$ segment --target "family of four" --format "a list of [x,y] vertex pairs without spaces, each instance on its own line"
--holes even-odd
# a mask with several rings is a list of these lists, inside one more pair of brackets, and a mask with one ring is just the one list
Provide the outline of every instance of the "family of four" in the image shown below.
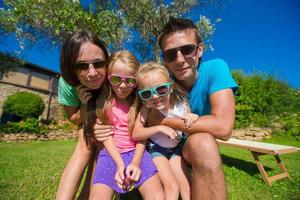
[[86,178],[86,183],[79,199],[112,199],[114,193],[125,193],[137,187],[144,199],[158,199],[177,200],[180,196],[182,200],[195,199],[226,199],[226,185],[216,138],[225,140],[230,137],[234,122],[235,114],[234,92],[238,87],[231,75],[227,65],[221,58],[202,62],[203,46],[199,32],[193,22],[187,19],[170,18],[159,35],[158,41],[163,57],[164,65],[154,62],[148,62],[142,65],[131,52],[124,50],[118,51],[110,56],[103,42],[89,31],[81,31],[76,33],[64,43],[61,53],[61,77],[59,83],[59,101],[64,107],[69,119],[79,127],[77,145],[63,173],[56,196],[57,199],[73,199],[76,193],[85,168],[89,166]]

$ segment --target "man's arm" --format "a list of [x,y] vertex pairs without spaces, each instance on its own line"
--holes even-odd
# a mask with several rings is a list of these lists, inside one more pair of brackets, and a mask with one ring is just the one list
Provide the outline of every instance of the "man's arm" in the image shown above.
[[163,119],[162,124],[170,127],[174,129],[183,131],[188,134],[199,133],[203,132],[212,134],[215,137],[221,139],[226,140],[230,138],[234,123],[235,117],[235,106],[234,95],[232,89],[225,89],[214,93],[210,96],[211,114],[209,115],[200,116],[197,120],[191,127],[187,129],[184,124],[184,120],[172,118],[167,118]]

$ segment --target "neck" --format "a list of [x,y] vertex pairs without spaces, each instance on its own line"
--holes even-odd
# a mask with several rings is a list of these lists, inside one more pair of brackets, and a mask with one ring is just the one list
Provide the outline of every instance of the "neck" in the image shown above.
[[196,71],[194,75],[194,76],[191,77],[185,80],[178,80],[179,84],[187,91],[190,91],[194,85],[198,77],[198,71]]
[[120,104],[129,104],[129,98],[120,98],[116,96],[115,97],[115,101]]

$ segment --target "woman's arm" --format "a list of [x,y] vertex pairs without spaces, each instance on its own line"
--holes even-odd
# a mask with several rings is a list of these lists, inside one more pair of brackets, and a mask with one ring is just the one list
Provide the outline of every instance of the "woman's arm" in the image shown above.
[[80,107],[76,107],[63,105],[63,108],[65,112],[66,113],[69,120],[73,123],[77,125],[81,125],[83,124],[83,120],[85,116],[84,117],[84,112],[81,110],[85,109],[85,107],[82,103],[81,108]]
[[81,128],[78,132],[78,141],[74,151],[66,167],[65,168],[61,178],[57,193],[56,194],[56,199],[59,200],[70,200],[74,199],[76,192],[77,192],[80,181],[85,169],[90,159],[92,152],[91,153],[91,148],[87,146],[83,136],[83,129]]

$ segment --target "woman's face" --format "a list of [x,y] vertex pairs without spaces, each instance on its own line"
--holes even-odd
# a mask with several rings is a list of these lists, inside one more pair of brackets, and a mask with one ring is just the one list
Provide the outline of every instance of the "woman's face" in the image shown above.
[[76,65],[81,66],[76,70],[76,74],[81,84],[91,89],[96,89],[100,88],[106,76],[107,65],[102,61],[106,61],[104,52],[96,45],[92,43],[88,42],[84,44],[83,44],[79,52],[78,59],[77,57]]

